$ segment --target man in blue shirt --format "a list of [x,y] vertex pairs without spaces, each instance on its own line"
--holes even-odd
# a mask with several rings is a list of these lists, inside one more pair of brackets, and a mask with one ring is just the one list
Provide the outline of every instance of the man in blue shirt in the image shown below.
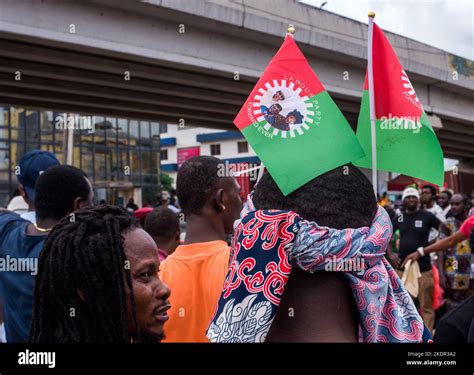
[[63,218],[77,209],[92,206],[93,194],[92,186],[84,172],[77,168],[70,166],[52,166],[39,176],[35,186],[36,194],[35,200],[36,218],[37,223],[32,223],[11,212],[4,210],[0,211],[0,294],[3,299],[4,319],[7,342],[26,342],[28,337],[32,311],[35,277],[37,271],[38,259],[45,240],[52,227]]

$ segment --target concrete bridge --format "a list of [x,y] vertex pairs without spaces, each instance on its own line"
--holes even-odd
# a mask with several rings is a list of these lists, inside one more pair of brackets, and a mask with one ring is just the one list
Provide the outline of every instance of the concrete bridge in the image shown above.
[[[224,129],[234,129],[232,121],[268,62],[280,45],[289,23],[293,23],[297,30],[295,37],[314,70],[354,127],[356,123],[365,73],[367,26],[356,21],[291,0],[118,0],[63,1],[43,0],[0,0],[0,104],[32,108],[126,117]],[[410,78],[426,112],[430,115],[446,157],[458,158],[467,166],[474,158],[474,62],[399,35],[387,34]]]

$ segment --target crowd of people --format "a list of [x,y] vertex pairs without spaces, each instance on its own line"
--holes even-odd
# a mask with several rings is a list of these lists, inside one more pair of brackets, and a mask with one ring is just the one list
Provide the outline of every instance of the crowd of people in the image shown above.
[[[138,207],[132,199],[123,207],[94,202],[93,184],[83,171],[73,166],[61,165],[52,153],[36,150],[20,159],[18,177],[19,195],[0,211],[0,266],[1,342],[59,343],[72,342],[90,343],[185,342],[424,342],[448,341],[474,341],[472,265],[470,240],[474,217],[469,216],[470,201],[464,196],[446,191],[439,193],[432,186],[404,190],[402,207],[394,207],[387,197],[378,204],[370,182],[360,170],[351,165],[337,168],[314,179],[287,196],[283,195],[269,173],[262,173],[252,193],[242,201],[239,184],[233,176],[219,174],[223,161],[212,156],[199,156],[188,160],[178,169],[176,195],[163,196],[158,207]],[[444,288],[441,307],[435,306],[436,286]],[[21,213],[19,196],[26,206]]]
[[[416,302],[428,327],[439,341],[458,341],[465,342],[474,340],[474,297],[470,298],[474,293],[474,254],[472,250],[474,243],[474,215],[474,193],[469,198],[467,195],[446,190],[439,193],[434,186],[426,185],[421,188],[421,195],[417,188],[409,187],[404,190],[400,207],[394,207],[393,203],[384,197],[381,202],[392,217],[394,238],[387,250],[387,256],[401,278],[415,286],[412,296]],[[460,316],[459,311],[465,311]]]

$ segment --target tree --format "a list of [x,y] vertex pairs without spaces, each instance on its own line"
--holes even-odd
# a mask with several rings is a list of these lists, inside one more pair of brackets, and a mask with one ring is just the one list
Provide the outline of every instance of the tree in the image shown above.
[[173,188],[172,186],[173,180],[169,175],[165,173],[161,173],[161,185],[163,190],[167,190],[170,193]]

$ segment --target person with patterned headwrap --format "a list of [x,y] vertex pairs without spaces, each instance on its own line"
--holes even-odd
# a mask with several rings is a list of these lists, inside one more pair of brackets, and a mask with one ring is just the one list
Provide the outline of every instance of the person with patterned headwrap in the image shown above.
[[401,281],[383,255],[393,232],[390,219],[384,209],[378,206],[369,181],[357,168],[350,165],[337,168],[318,177],[285,197],[268,173],[264,174],[245,204],[240,221],[235,227],[229,268],[218,304],[206,334],[211,342],[250,342],[281,341],[290,342],[416,342],[429,341],[431,337]]

